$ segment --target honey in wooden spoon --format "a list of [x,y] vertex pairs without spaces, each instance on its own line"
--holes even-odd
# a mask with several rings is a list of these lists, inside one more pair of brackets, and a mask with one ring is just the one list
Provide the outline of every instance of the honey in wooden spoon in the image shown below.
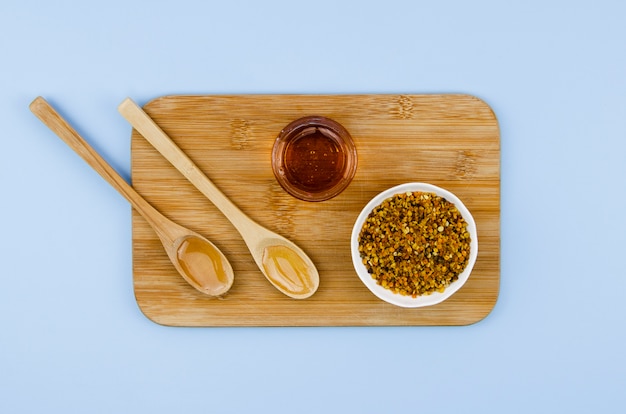
[[300,255],[290,248],[281,244],[266,247],[263,252],[262,261],[266,276],[270,282],[282,291],[289,292],[293,295],[307,295],[311,290],[315,288],[315,283],[314,275],[309,265],[302,259]]
[[124,118],[203,194],[220,210],[239,232],[248,247],[257,265],[266,278],[274,287],[287,296],[298,299],[307,298],[314,294],[319,285],[319,274],[311,259],[294,243],[256,223],[245,214],[216,187],[198,167],[171,139],[135,102],[127,98],[117,108]]
[[193,281],[192,285],[200,287],[198,290],[213,296],[219,296],[224,289],[232,284],[231,272],[229,262],[224,260],[223,254],[213,245],[207,242],[202,238],[190,236],[180,240],[176,253],[177,264],[186,279]]
[[174,266],[184,279],[192,286],[199,291],[210,296],[220,296],[226,293],[233,284],[234,276],[231,265],[221,251],[209,241],[200,235],[173,222],[164,217],[145,200],[56,112],[42,97],[38,97],[30,104],[30,108],[33,113],[76,152],[108,182],[126,198],[132,205],[147,221],[156,232]]

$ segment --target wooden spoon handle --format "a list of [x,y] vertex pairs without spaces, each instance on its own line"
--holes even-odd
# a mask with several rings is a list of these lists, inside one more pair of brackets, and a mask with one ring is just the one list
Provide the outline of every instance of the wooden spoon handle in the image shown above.
[[215,186],[197,166],[171,139],[154,121],[149,115],[130,98],[126,98],[119,106],[118,110],[127,121],[184,176],[203,194],[226,216],[242,235],[249,233],[251,220]]
[[162,239],[165,235],[169,240],[177,235],[162,232],[163,223],[168,220],[164,217],[137,193],[134,188],[123,179],[74,129],[43,97],[38,97],[29,105],[30,109],[37,117],[78,154],[97,172],[111,185],[130,202],[133,207],[149,222]]

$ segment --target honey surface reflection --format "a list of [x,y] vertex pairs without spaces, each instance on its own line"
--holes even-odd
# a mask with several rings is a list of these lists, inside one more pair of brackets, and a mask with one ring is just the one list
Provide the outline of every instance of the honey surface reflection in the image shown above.
[[288,179],[295,185],[307,191],[315,192],[326,191],[336,186],[343,177],[342,172],[344,168],[344,156],[342,148],[333,137],[329,136],[329,132],[318,127],[311,127],[304,131],[287,145],[285,156],[286,174]]
[[315,270],[310,267],[297,252],[287,247],[280,245],[265,247],[263,254],[262,263],[267,276],[273,284],[282,290],[290,293],[294,295],[299,295],[312,294],[316,288],[316,284],[314,280],[314,274]]
[[357,155],[355,145],[348,131],[340,124],[332,119],[321,116],[307,116],[291,122],[280,133],[276,139],[272,152],[272,166],[275,177],[281,186],[290,194],[300,199],[308,201],[323,201],[334,197],[343,191],[351,181],[356,172],[357,164]]
[[219,295],[225,293],[229,287],[229,280],[225,264],[219,251],[215,249],[212,245],[197,237],[188,237],[182,242],[177,251],[177,259],[181,269],[184,273],[195,285],[200,290],[209,295]]

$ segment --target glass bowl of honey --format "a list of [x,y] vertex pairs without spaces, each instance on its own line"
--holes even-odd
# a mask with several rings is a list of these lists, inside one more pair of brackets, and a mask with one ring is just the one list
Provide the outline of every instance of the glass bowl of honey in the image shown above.
[[329,118],[321,116],[307,116],[290,122],[279,134],[275,141],[272,153],[272,166],[275,177],[281,186],[290,194],[299,199],[307,201],[322,201],[330,199],[341,193],[350,183],[356,172],[357,166],[357,151],[351,136],[347,130],[339,123]]

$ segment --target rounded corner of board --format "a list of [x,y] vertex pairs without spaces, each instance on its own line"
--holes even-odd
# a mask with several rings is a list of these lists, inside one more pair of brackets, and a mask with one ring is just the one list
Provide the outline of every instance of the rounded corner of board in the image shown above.
[[157,315],[150,312],[136,296],[136,303],[139,309],[143,316],[151,322],[157,325],[165,327],[176,327],[176,325],[169,323],[161,318]]
[[148,109],[153,106],[157,105],[161,102],[170,98],[175,95],[162,95],[150,99],[143,105],[142,106],[143,109]]
[[466,94],[464,95],[474,100],[480,105],[484,107],[491,115],[496,122],[497,124],[498,120],[498,119],[496,114],[492,106],[483,98],[476,95],[470,94]]
[[487,306],[489,307],[484,308],[484,313],[478,315],[475,319],[467,321],[466,323],[462,324],[462,326],[470,326],[478,324],[482,322],[490,316],[493,312],[497,303],[499,295],[496,295],[493,299],[493,301]]

